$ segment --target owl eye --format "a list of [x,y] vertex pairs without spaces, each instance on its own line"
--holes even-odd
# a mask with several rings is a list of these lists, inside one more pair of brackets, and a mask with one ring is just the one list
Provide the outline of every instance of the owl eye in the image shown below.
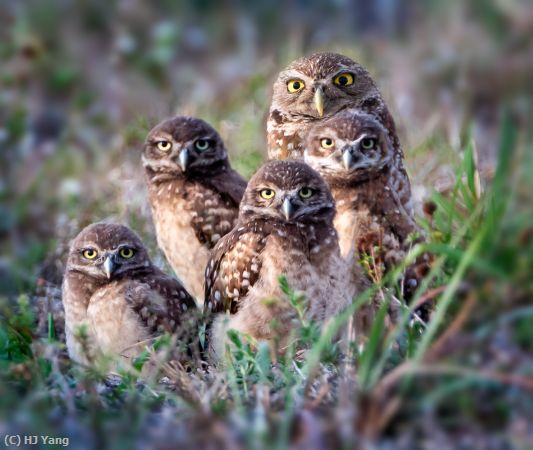
[[329,138],[324,138],[320,140],[320,143],[321,147],[327,149],[333,147],[334,143],[333,139]]
[[82,251],[82,254],[84,258],[91,260],[95,259],[98,254],[98,252],[94,249],[90,248]]
[[305,187],[299,190],[299,196],[304,199],[310,198],[314,193],[312,189]]
[[159,150],[166,152],[170,150],[172,145],[171,146],[171,142],[167,141],[158,141],[156,145]]
[[199,152],[205,151],[210,147],[210,143],[209,140],[204,139],[200,139],[195,142],[195,147]]
[[302,80],[294,79],[287,82],[287,88],[290,93],[294,93],[300,91],[305,88],[305,84]]
[[376,145],[376,140],[373,138],[363,138],[361,141],[361,146],[364,150],[368,150],[373,149]]
[[134,253],[135,253],[133,249],[129,247],[124,247],[120,249],[119,254],[122,258],[127,259],[133,257]]
[[271,189],[264,189],[260,191],[260,196],[265,199],[272,199],[275,195],[275,191]]
[[354,78],[352,74],[347,72],[345,72],[338,75],[334,78],[334,83],[339,86],[349,86],[353,84],[354,82]]

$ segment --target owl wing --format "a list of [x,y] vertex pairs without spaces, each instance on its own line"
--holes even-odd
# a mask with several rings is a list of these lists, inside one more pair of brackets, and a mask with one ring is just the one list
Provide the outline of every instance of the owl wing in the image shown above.
[[229,197],[237,208],[241,201],[245,190],[247,186],[247,182],[241,175],[231,168],[227,168],[225,171],[208,179],[208,183],[218,192],[224,196]]
[[201,181],[205,187],[194,198],[194,203],[192,206],[192,217],[191,224],[199,241],[210,249],[214,247],[221,237],[230,232],[237,221],[239,204],[242,198],[247,183],[239,174],[231,169],[229,169],[220,174]]
[[235,229],[221,240],[214,249],[206,269],[204,313],[216,313],[228,311],[233,314],[239,310],[243,298],[258,279],[261,268],[261,253],[264,248],[267,236],[264,232],[263,224],[255,222],[241,226],[237,225]]
[[196,309],[196,304],[194,300],[181,284],[176,280],[169,277],[157,269],[150,275],[142,278],[140,283],[132,284],[130,289],[126,293],[126,300],[138,315],[141,322],[152,332],[175,332],[183,322],[184,314],[189,314]]

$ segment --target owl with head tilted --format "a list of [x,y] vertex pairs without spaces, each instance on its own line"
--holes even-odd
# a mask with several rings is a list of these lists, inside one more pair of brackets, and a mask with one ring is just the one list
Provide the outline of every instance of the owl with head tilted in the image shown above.
[[[84,228],[71,243],[63,284],[63,301],[65,313],[66,342],[69,355],[75,361],[86,364],[101,355],[119,355],[129,362],[138,355],[150,339],[164,332],[176,332],[193,318],[196,305],[193,299],[178,281],[169,277],[151,263],[146,249],[137,235],[125,225],[98,223]],[[87,342],[83,341],[78,334],[80,326],[85,326]]]
[[145,178],[149,192],[149,199],[159,245],[173,269],[191,293],[201,302],[203,298],[204,270],[211,250],[222,236],[232,229],[238,217],[238,207],[247,183],[230,165],[227,151],[219,134],[209,125],[200,119],[188,117],[176,117],[164,121],[151,130],[146,139],[143,155]]
[[206,314],[219,313],[212,326],[209,338],[210,352],[220,358],[225,340],[225,330],[233,329],[258,339],[287,338],[296,314],[279,287],[279,277],[284,274],[291,288],[303,292],[307,300],[306,319],[322,322],[340,312],[350,304],[356,293],[362,289],[362,278],[354,278],[340,254],[337,234],[333,225],[335,210],[334,202],[328,187],[319,174],[303,162],[293,161],[273,161],[260,168],[250,181],[241,203],[238,222],[233,230],[219,241],[206,268],[206,293],[204,308]]
[[403,171],[402,154],[393,119],[375,83],[367,71],[360,64],[345,56],[334,53],[317,53],[312,55],[295,60],[280,73],[273,86],[273,93],[267,125],[268,155],[270,159],[303,159],[305,139],[312,126],[334,116],[343,110],[356,108],[374,115],[388,132],[394,153],[394,164]]
[[346,110],[314,126],[309,133],[306,140],[305,161],[321,174],[330,186],[337,208],[335,226],[339,234],[341,251],[344,257],[354,253],[370,253],[376,245],[390,252],[386,258],[390,267],[402,261],[409,243],[408,237],[420,231],[414,220],[412,211],[409,180],[405,171],[398,169],[394,162],[395,151],[387,130],[373,115],[358,111]]

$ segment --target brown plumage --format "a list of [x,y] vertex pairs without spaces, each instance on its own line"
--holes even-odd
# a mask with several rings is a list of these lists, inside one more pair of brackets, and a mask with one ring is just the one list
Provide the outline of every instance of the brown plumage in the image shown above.
[[345,56],[333,53],[317,53],[310,56],[301,58],[294,61],[280,73],[273,87],[273,95],[267,125],[268,153],[269,159],[303,158],[304,146],[306,136],[312,126],[334,116],[342,110],[356,108],[374,115],[387,131],[394,151],[394,163],[398,170],[403,170],[402,161],[402,154],[393,119],[375,83],[369,74],[360,64]]
[[[102,354],[120,355],[128,361],[137,356],[149,339],[163,332],[174,332],[191,316],[196,307],[194,300],[177,280],[169,277],[151,263],[146,249],[136,234],[124,225],[98,223],[90,225],[81,231],[71,244],[63,285],[63,302],[65,310],[66,340],[69,356],[77,362],[87,363]],[[83,324],[87,329],[87,346],[76,336],[77,330]]]
[[284,297],[279,286],[279,276],[284,274],[293,289],[303,292],[307,299],[306,318],[322,323],[348,306],[357,292],[361,290],[361,278],[348,277],[348,267],[340,255],[337,234],[332,223],[335,212],[334,202],[326,184],[319,174],[302,162],[292,161],[276,161],[265,164],[251,179],[240,207],[239,219],[235,228],[216,245],[206,271],[206,299],[203,307],[206,314],[227,312],[230,320],[225,324],[225,315],[219,316],[212,326],[210,351],[219,359],[224,347],[226,329],[232,328],[258,339],[268,339],[274,336],[287,337],[296,313]]
[[[312,128],[306,141],[305,161],[318,171],[328,183],[336,203],[337,211],[335,226],[339,235],[342,256],[360,253],[371,254],[376,246],[383,248],[382,258],[388,270],[402,261],[410,245],[409,236],[421,232],[415,222],[412,210],[409,180],[405,171],[399,170],[394,161],[396,153],[387,131],[375,117],[367,113],[356,111],[344,111]],[[417,280],[410,277],[408,288],[416,287]]]
[[187,117],[176,117],[164,121],[151,130],[145,142],[143,160],[151,207],[157,235],[158,243],[175,272],[200,303],[203,299],[204,271],[210,252],[219,239],[232,229],[237,219],[238,207],[246,186],[246,181],[230,167],[227,151],[219,135],[211,126],[199,119]]

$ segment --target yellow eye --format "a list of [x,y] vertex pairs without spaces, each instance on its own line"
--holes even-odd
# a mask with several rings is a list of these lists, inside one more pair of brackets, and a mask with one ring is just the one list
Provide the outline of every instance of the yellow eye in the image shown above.
[[287,88],[290,93],[294,93],[304,89],[305,85],[305,83],[301,80],[297,79],[293,79],[287,82]]
[[95,249],[90,248],[88,249],[84,249],[82,253],[83,257],[90,260],[95,259],[98,253]]
[[376,145],[376,140],[373,138],[363,138],[361,141],[361,147],[366,150],[369,150],[375,147]]
[[320,143],[321,147],[327,149],[333,147],[334,143],[333,139],[329,138],[324,138],[320,140]]
[[305,199],[310,198],[313,194],[313,190],[309,188],[305,187],[301,189],[300,188],[299,195],[300,197]]
[[339,86],[349,86],[353,84],[354,82],[354,78],[352,74],[347,72],[345,72],[338,75],[334,78],[334,83]]
[[260,191],[260,193],[261,197],[265,199],[272,199],[275,195],[275,191],[271,189],[264,189]]
[[158,142],[157,143],[157,148],[162,151],[166,152],[170,150],[171,148],[171,142],[167,141],[160,141]]
[[128,247],[125,247],[120,249],[119,254],[122,258],[128,259],[132,257],[134,255],[134,251],[133,249]]

